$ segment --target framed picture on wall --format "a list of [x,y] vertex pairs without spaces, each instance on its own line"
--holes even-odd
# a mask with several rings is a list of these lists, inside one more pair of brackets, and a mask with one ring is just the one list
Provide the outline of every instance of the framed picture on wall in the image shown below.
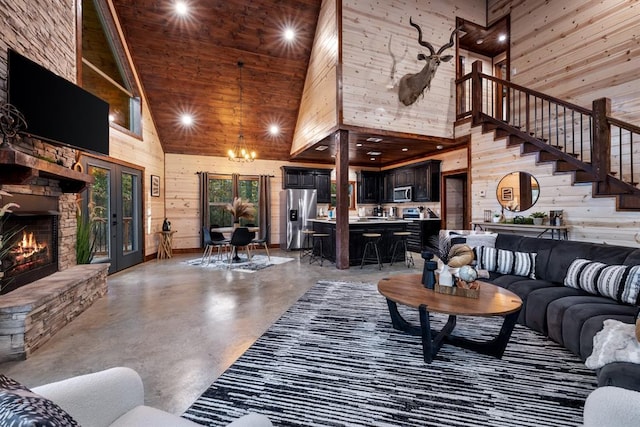
[[511,187],[503,187],[501,191],[502,191],[501,196],[501,200],[506,201],[512,201],[513,199],[513,188]]
[[151,175],[151,196],[154,197],[160,197],[160,177],[155,175]]

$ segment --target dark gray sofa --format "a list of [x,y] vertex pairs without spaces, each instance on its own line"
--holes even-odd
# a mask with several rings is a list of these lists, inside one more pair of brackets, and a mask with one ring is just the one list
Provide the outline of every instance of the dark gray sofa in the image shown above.
[[[531,238],[506,234],[498,234],[495,243],[496,248],[520,252],[536,252],[535,279],[521,276],[507,275],[491,272],[487,281],[510,290],[519,296],[523,302],[523,308],[519,316],[518,322],[546,335],[581,357],[584,361],[592,352],[594,335],[603,328],[603,321],[610,318],[633,324],[639,311],[639,306],[622,304],[608,297],[594,295],[582,290],[564,286],[563,282],[569,266],[577,257],[601,262],[610,265],[640,265],[640,249],[591,243]],[[597,371],[599,386],[611,385],[640,391],[640,365],[631,363],[610,363]]]

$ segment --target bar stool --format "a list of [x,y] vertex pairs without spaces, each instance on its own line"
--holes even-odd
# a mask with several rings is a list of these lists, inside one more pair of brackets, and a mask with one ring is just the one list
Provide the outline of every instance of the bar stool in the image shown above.
[[[324,238],[331,236],[326,233],[313,233],[312,237],[313,239],[313,246],[311,250],[310,256],[309,263],[310,264],[319,259],[320,263],[320,266],[322,266],[324,257],[323,246]],[[316,255],[316,249],[318,249],[318,255]]]
[[[361,270],[367,261],[376,262],[379,269],[382,269],[382,263],[381,263],[378,245],[381,235],[380,233],[366,232],[361,235],[367,240],[364,250],[361,265]],[[368,252],[371,252],[368,259]]]
[[414,266],[414,261],[412,256],[407,247],[407,241],[408,237],[412,233],[408,231],[403,231],[399,232],[392,232],[395,239],[393,246],[391,260],[390,265],[393,265],[393,263],[396,259],[396,252],[398,248],[404,249],[404,261],[407,267],[410,268]]
[[304,235],[303,242],[300,253],[300,259],[302,260],[304,257],[312,255],[313,249],[312,238],[316,231],[308,229],[303,229],[302,234]]

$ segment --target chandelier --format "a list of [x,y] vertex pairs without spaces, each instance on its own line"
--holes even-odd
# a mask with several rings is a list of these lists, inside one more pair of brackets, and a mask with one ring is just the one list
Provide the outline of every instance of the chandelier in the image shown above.
[[247,148],[243,133],[243,99],[242,70],[244,63],[240,61],[238,63],[240,77],[239,80],[240,108],[240,122],[239,133],[237,141],[233,148],[228,150],[228,157],[230,161],[245,162],[251,162],[255,160],[256,156],[255,151],[251,151]]

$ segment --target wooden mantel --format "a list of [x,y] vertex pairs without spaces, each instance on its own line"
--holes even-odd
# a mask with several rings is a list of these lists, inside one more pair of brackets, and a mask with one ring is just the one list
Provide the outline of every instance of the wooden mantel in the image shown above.
[[82,191],[86,185],[94,182],[93,176],[32,156],[9,147],[0,149],[0,184],[6,184],[19,185],[25,183],[29,178],[38,177],[57,180],[59,181],[61,190],[65,193],[77,193]]

